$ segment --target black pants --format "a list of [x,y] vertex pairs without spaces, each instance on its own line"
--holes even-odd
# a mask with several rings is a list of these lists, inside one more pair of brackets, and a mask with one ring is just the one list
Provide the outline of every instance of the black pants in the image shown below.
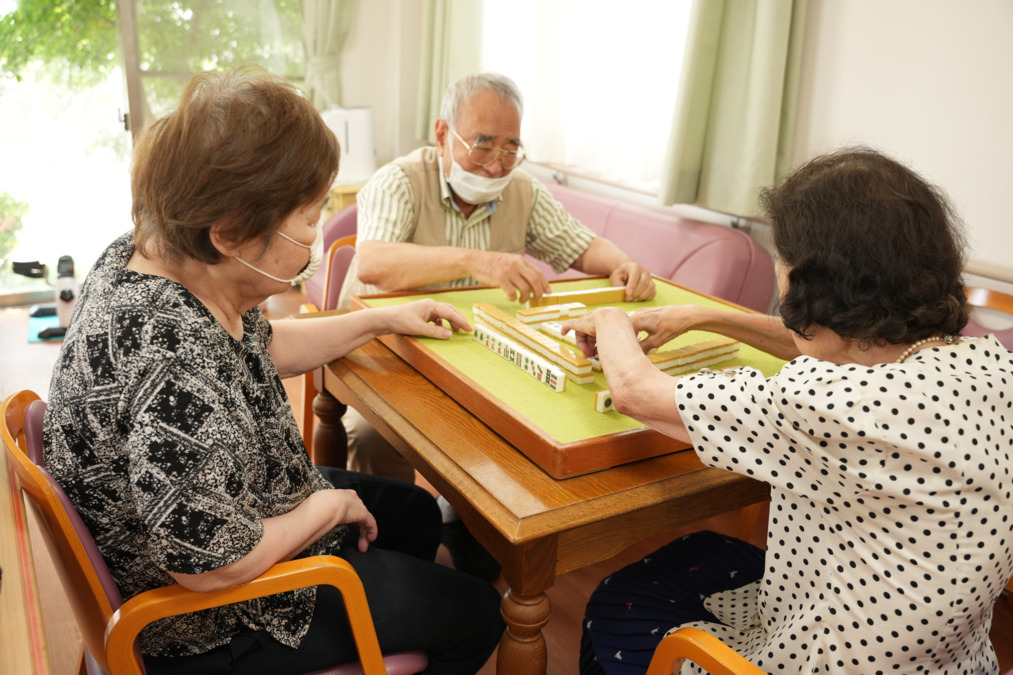
[[[425,673],[472,675],[482,667],[496,646],[505,627],[499,612],[499,592],[486,582],[433,562],[440,541],[441,517],[433,497],[425,490],[400,481],[320,466],[323,475],[337,487],[355,490],[378,522],[378,538],[364,554],[357,551],[354,540],[339,553],[355,568],[364,586],[382,652],[421,650],[427,651],[430,663]],[[201,673],[231,673],[277,675],[305,673],[358,659],[340,592],[328,585],[317,589],[316,609],[307,635],[296,650],[279,643],[263,631],[245,631],[233,637],[230,643],[197,656],[176,658],[144,658],[149,675],[195,675]]]

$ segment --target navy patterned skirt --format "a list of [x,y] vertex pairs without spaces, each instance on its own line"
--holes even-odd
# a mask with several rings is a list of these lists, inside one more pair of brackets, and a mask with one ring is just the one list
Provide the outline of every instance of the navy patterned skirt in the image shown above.
[[[765,551],[746,542],[709,531],[701,531],[676,540],[602,580],[590,598],[585,612],[580,655],[580,672],[584,675],[643,675],[659,642],[670,629],[695,621],[722,623],[704,604],[707,597],[744,586],[762,579]],[[740,612],[752,612],[755,608],[721,608],[723,617]]]

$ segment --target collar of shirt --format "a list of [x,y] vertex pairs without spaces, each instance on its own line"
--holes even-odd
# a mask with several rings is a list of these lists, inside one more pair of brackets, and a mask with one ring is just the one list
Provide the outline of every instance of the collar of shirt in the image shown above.
[[[440,177],[441,201],[447,206],[460,213],[461,209],[457,203],[453,198],[452,190],[445,174],[441,167],[440,172]],[[498,203],[502,198],[502,194],[494,200],[478,206],[479,206],[468,220],[471,220],[481,213],[483,207],[486,213],[481,215],[491,215],[495,213],[497,209]]]

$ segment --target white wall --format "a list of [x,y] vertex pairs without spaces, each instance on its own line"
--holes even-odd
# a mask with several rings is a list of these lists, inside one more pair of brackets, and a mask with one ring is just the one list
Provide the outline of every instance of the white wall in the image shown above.
[[795,152],[797,161],[842,144],[864,143],[890,153],[945,190],[968,226],[970,258],[1013,270],[1013,228],[1007,223],[1013,192],[1013,46],[1013,1],[995,0],[810,0]]
[[[879,148],[904,161],[948,193],[968,227],[971,258],[985,266],[1007,270],[1013,283],[1013,229],[1005,221],[1013,187],[1013,80],[1013,0],[810,0],[795,149],[796,161],[842,145],[861,143]],[[414,0],[360,0],[344,56],[343,70],[345,105],[373,107],[378,165],[421,145],[414,133],[420,43],[421,3]]]
[[421,41],[422,3],[415,0],[361,0],[356,3],[354,18],[344,50],[342,63],[343,103],[344,107],[369,107],[373,109],[377,167],[421,145],[414,135],[415,115],[417,103]]

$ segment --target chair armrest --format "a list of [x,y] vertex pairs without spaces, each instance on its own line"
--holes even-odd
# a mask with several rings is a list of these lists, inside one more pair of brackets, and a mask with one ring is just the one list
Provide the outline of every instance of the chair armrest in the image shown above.
[[683,661],[689,659],[710,673],[718,675],[765,675],[764,671],[751,663],[713,635],[697,628],[687,626],[667,635],[657,647],[648,669],[647,675],[669,675],[673,672],[677,672]]
[[335,556],[317,556],[278,563],[258,578],[242,585],[210,592],[191,591],[177,584],[150,590],[128,599],[112,616],[106,630],[106,648],[111,675],[140,675],[143,671],[135,653],[134,644],[139,632],[152,622],[165,618],[302,588],[321,585],[332,585],[342,593],[362,666],[366,674],[386,672],[361,581],[349,563]]

